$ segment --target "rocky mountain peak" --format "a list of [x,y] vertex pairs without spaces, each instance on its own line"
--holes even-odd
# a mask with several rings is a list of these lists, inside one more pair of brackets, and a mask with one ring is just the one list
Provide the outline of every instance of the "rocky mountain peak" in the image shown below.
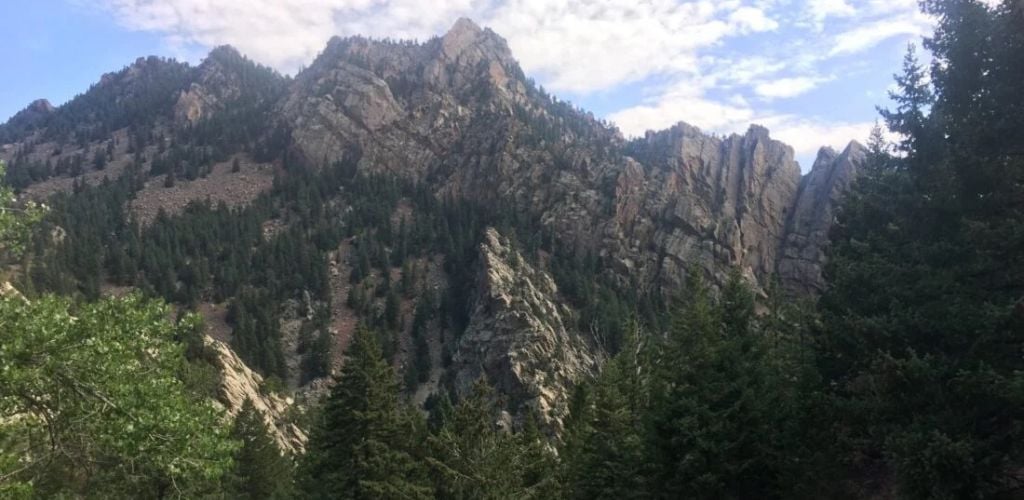
[[810,172],[803,177],[787,226],[786,242],[777,267],[783,286],[797,294],[812,295],[823,291],[824,281],[821,273],[825,258],[825,251],[829,243],[828,232],[832,224],[836,205],[855,178],[867,152],[865,146],[852,140],[840,154],[830,147],[822,147]]
[[[251,62],[230,46],[216,47],[198,68],[150,57],[108,77],[117,82],[95,93],[112,109],[126,105],[152,106],[152,120],[140,124],[188,131],[204,121],[218,125],[245,121],[244,135],[279,156],[284,148],[312,167],[347,158],[362,173],[386,175],[421,184],[435,196],[518,212],[536,234],[552,235],[551,248],[601,259],[596,269],[608,282],[635,289],[638,295],[663,298],[677,293],[691,269],[698,269],[713,286],[724,283],[731,268],[738,268],[757,289],[778,277],[793,291],[812,294],[821,289],[821,269],[834,203],[851,181],[863,156],[863,147],[854,143],[840,153],[824,148],[811,172],[802,178],[791,147],[771,137],[768,128],[752,124],[743,134],[713,135],[685,123],[626,142],[611,127],[529,84],[501,36],[466,19],[459,19],[445,35],[421,43],[353,37],[335,38],[308,68],[290,80]],[[528,259],[505,237],[490,229],[480,243],[479,280],[464,309],[472,311],[465,334],[452,347],[457,352],[448,376],[463,390],[483,375],[513,399],[510,410],[540,410],[553,430],[558,428],[568,388],[599,365],[600,352],[576,323],[578,314],[560,294],[544,262]],[[0,132],[23,141],[29,125]],[[129,125],[125,120],[104,125],[112,130]],[[267,147],[278,132],[287,139]],[[50,109],[42,103],[29,108]]]
[[[508,74],[517,64],[506,41],[490,29],[482,28],[468,18],[460,18],[445,35],[440,38],[439,45],[438,62],[444,65],[455,65],[466,69],[458,73],[465,74],[468,70],[474,70],[485,65],[488,79],[499,88],[504,88],[509,80]],[[458,85],[466,84],[465,79],[458,76],[452,81]]]
[[441,38],[441,42],[442,52],[450,59],[454,60],[465,51],[474,47],[478,47],[487,42],[490,37],[501,38],[489,30],[486,31],[470,19],[466,18],[460,18],[454,24]]
[[[174,110],[175,123],[180,124],[195,124],[201,120],[226,109],[229,105],[238,101],[246,91],[250,93],[249,105],[270,99],[271,95],[257,95],[273,93],[275,87],[283,88],[284,81],[282,77],[268,68],[258,66],[229,44],[215,47],[193,72],[193,77],[187,88],[182,90],[177,98]],[[254,85],[254,79],[262,79],[262,85]]]
[[244,57],[236,48],[231,45],[220,45],[211,50],[204,62],[217,61],[234,61],[243,59]]
[[456,391],[467,394],[476,380],[483,377],[510,399],[508,408],[521,416],[524,410],[532,411],[549,430],[558,432],[567,413],[569,389],[595,372],[599,361],[594,349],[579,332],[573,331],[572,312],[560,300],[552,275],[528,262],[510,240],[492,228],[487,230],[480,246],[481,257],[478,282],[478,292],[469,324],[459,343],[452,363]]
[[35,113],[40,113],[44,114],[52,112],[56,109],[48,100],[44,98],[35,100],[26,107],[24,111],[29,111]]
[[819,165],[826,164],[833,162],[839,153],[835,149],[830,146],[824,146],[818,149],[814,163],[812,165],[812,170]]
[[764,140],[770,140],[770,132],[768,128],[762,125],[756,124],[751,124],[746,131],[745,136],[759,139]]
[[[11,125],[28,128],[31,128],[39,125],[47,119],[57,109],[46,99],[37,99],[10,118],[6,125]],[[6,142],[1,132],[0,134],[0,144]],[[0,125],[1,130],[4,125]]]
[[459,17],[445,35],[445,37],[452,36],[458,36],[463,33],[469,33],[478,34],[483,33],[484,30],[476,23],[471,19],[467,17]]

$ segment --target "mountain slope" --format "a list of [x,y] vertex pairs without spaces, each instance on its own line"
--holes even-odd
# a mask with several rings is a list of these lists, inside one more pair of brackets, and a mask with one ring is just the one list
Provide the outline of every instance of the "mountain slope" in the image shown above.
[[[291,79],[250,62],[229,46],[217,48],[197,67],[150,57],[103,78],[87,92],[57,109],[36,102],[0,128],[0,158],[10,163],[9,181],[36,198],[120,178],[120,184],[97,187],[97,198],[113,192],[128,214],[110,228],[76,231],[66,248],[84,239],[102,256],[97,263],[75,268],[76,281],[112,281],[153,290],[182,303],[229,301],[236,315],[226,321],[244,358],[251,355],[238,339],[254,337],[280,377],[295,386],[329,373],[343,358],[322,352],[332,345],[336,354],[359,321],[380,327],[395,365],[403,370],[428,358],[441,361],[445,387],[460,390],[481,374],[513,396],[515,409],[543,410],[546,422],[555,426],[571,385],[592,371],[607,352],[617,350],[621,315],[636,312],[653,324],[693,267],[717,287],[735,266],[761,292],[776,279],[794,293],[814,293],[822,288],[820,270],[833,206],[862,161],[861,146],[852,143],[841,156],[824,149],[811,173],[802,178],[791,149],[754,124],[745,134],[717,138],[684,123],[628,141],[615,128],[550,95],[526,78],[501,36],[461,18],[445,35],[420,44],[334,37],[311,65]],[[537,286],[503,288],[475,277],[494,275],[499,254],[523,260],[522,277]],[[222,236],[238,239],[198,244],[192,233],[209,219],[245,228]],[[509,345],[484,352],[494,331],[504,332]],[[153,261],[152,252],[173,254],[177,268]],[[227,206],[187,209],[189,203],[207,199]],[[539,365],[552,366],[551,377],[536,377],[533,373]],[[425,321],[414,327],[413,315],[422,305]],[[488,306],[499,288],[503,307]],[[144,226],[127,232],[132,217]]]

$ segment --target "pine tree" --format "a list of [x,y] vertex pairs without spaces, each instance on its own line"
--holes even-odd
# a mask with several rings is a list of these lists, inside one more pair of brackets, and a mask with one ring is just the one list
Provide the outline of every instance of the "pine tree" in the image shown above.
[[499,412],[493,390],[482,378],[473,386],[473,391],[448,414],[442,415],[443,423],[436,433],[429,438],[430,455],[427,459],[435,479],[435,496],[439,498],[467,499],[548,498],[555,492],[554,458],[534,427],[519,435],[498,428],[497,421]]
[[262,414],[256,409],[251,400],[246,399],[236,417],[232,431],[232,437],[241,442],[241,447],[234,453],[234,467],[229,477],[227,488],[233,498],[255,500],[288,499],[293,497],[292,485],[293,465],[290,459],[282,454],[277,445],[270,436]]
[[1021,19],[1009,2],[993,10],[974,0],[923,1],[924,9],[938,20],[936,33],[925,42],[935,61],[927,72],[909,63],[897,82],[897,110],[882,113],[890,130],[904,135],[898,158],[872,153],[870,166],[843,203],[832,236],[832,254],[825,273],[830,285],[820,302],[824,330],[819,337],[819,363],[833,398],[838,429],[844,434],[845,455],[866,457],[850,472],[850,480],[882,475],[903,497],[970,498],[994,497],[1019,488],[1024,409],[1019,354],[1024,347],[1024,314],[1016,313],[1024,290],[1019,253],[1024,246],[1024,217],[1020,209],[1024,193],[1024,155],[1019,142],[1024,121],[1020,113]]
[[734,270],[716,302],[698,277],[692,273],[688,281],[689,300],[676,313],[667,346],[659,357],[652,384],[652,407],[647,437],[648,459],[653,464],[652,487],[664,495],[676,498],[727,498],[766,497],[777,491],[781,452],[772,438],[782,415],[777,414],[786,386],[769,361],[768,339],[754,328],[753,295]]
[[413,457],[415,440],[422,427],[415,416],[398,402],[398,388],[393,371],[384,360],[373,332],[361,327],[356,330],[346,354],[346,362],[324,405],[322,418],[312,432],[309,449],[303,460],[301,486],[302,494],[308,498],[398,499],[403,498],[426,498],[430,497],[423,468]]
[[593,499],[644,498],[648,495],[645,447],[643,436],[644,419],[648,412],[646,379],[650,366],[641,360],[645,353],[639,342],[639,327],[634,322],[627,327],[621,352],[607,363],[595,382],[582,392],[567,423],[561,455],[566,495],[573,498]]

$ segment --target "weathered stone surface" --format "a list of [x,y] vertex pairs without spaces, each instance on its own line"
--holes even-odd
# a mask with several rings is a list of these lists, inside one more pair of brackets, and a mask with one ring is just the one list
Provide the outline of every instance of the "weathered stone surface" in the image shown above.
[[255,408],[262,413],[274,439],[284,451],[295,453],[303,452],[308,436],[302,429],[287,420],[287,414],[294,401],[289,397],[283,397],[273,393],[266,392],[262,389],[263,377],[252,371],[233,351],[227,344],[205,336],[206,344],[215,351],[222,377],[220,396],[220,401],[232,417],[238,413],[246,399],[251,400]]
[[800,295],[813,295],[821,292],[825,285],[822,275],[826,249],[829,244],[828,232],[833,222],[834,210],[840,199],[856,176],[859,167],[864,160],[866,149],[858,142],[851,142],[840,154],[830,148],[821,148],[811,171],[802,179],[799,193],[787,225],[786,238],[777,268],[780,281],[785,288]]
[[510,409],[518,413],[527,408],[534,410],[542,422],[557,433],[567,412],[569,389],[596,370],[598,361],[592,349],[578,333],[570,331],[572,312],[558,300],[556,286],[551,276],[528,263],[510,243],[493,229],[487,229],[481,250],[478,292],[470,322],[458,345],[452,367],[456,390],[464,395],[478,378],[484,377],[508,398]]
[[174,107],[175,122],[179,125],[193,125],[226,107],[242,95],[241,75],[227,67],[243,57],[231,46],[222,46],[214,49],[197,69],[197,75],[186,91],[182,91]]
[[754,125],[743,136],[733,135],[721,139],[703,134],[699,129],[681,123],[666,131],[649,134],[631,145],[631,152],[646,168],[626,168],[619,178],[615,217],[607,229],[606,246],[618,260],[629,263],[641,277],[671,289],[679,286],[690,265],[697,265],[712,283],[722,283],[730,267],[738,266],[753,283],[762,283],[772,275],[785,230],[786,214],[796,195],[800,173],[791,148],[770,138],[767,129]]
[[[497,200],[534,215],[566,244],[601,255],[624,282],[667,292],[678,288],[691,266],[697,266],[713,285],[722,283],[731,267],[737,266],[754,285],[765,286],[777,273],[802,178],[791,147],[770,138],[767,128],[754,125],[744,134],[718,138],[684,123],[630,142],[582,111],[570,109],[529,88],[503,38],[462,18],[443,36],[419,45],[374,41],[361,38],[335,39],[309,69],[296,78],[281,109],[298,147],[310,160],[337,158],[354,145],[362,151],[361,168],[429,181],[439,195],[472,198],[489,205]],[[541,132],[544,127],[558,132],[552,135]]]

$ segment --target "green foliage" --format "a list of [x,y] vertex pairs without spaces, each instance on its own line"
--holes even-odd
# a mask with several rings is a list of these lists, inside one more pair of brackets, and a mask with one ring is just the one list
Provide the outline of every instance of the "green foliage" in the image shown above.
[[[921,5],[938,23],[925,45],[936,62],[923,66],[910,50],[892,96],[895,108],[880,111],[890,131],[900,136],[893,155],[879,130],[873,132],[863,173],[839,209],[818,318],[786,304],[774,289],[758,302],[736,273],[715,293],[692,275],[685,298],[669,312],[657,292],[609,279],[607,260],[555,235],[529,207],[437,197],[430,183],[357,172],[358,150],[314,167],[297,156],[286,127],[265,127],[288,80],[226,48],[214,51],[209,60],[244,83],[222,112],[173,130],[154,132],[196,71],[176,62],[152,58],[116,74],[51,114],[21,114],[0,128],[0,143],[14,142],[37,130],[42,140],[74,141],[81,152],[41,161],[29,142],[18,146],[2,179],[18,190],[41,180],[106,168],[119,149],[110,132],[126,128],[133,161],[118,180],[94,187],[76,179],[73,193],[55,197],[33,240],[26,235],[40,208],[16,203],[12,189],[0,188],[0,259],[29,252],[23,289],[33,300],[0,300],[0,474],[0,497],[289,497],[291,465],[276,449],[260,416],[248,405],[235,422],[236,451],[209,399],[220,383],[193,318],[171,325],[165,308],[137,297],[80,304],[35,293],[55,292],[95,302],[103,282],[135,287],[190,308],[202,301],[229,302],[236,351],[279,389],[287,376],[278,325],[282,301],[310,299],[317,314],[300,329],[301,382],[327,375],[332,367],[327,256],[344,242],[352,247],[349,304],[365,326],[358,329],[338,379],[318,416],[297,482],[304,498],[750,498],[868,496],[919,498],[987,498],[1019,494],[1024,453],[1024,377],[1021,365],[1024,325],[1024,98],[1024,32],[1020,8],[1009,0],[994,8],[973,0],[925,0]],[[578,313],[575,326],[613,356],[599,376],[578,389],[556,458],[529,415],[522,415],[519,432],[498,428],[501,401],[482,383],[454,407],[446,393],[430,398],[430,423],[402,404],[392,367],[403,328],[402,300],[417,298],[404,380],[410,392],[430,377],[433,328],[449,354],[468,323],[482,232],[494,226],[534,261],[549,267],[561,294]],[[590,152],[595,160],[612,163],[625,152],[653,169],[666,164],[665,150],[637,140],[615,148],[614,131],[527,81],[516,73],[540,108],[514,104],[513,140],[543,152],[561,169],[578,141],[610,145]],[[171,185],[205,176],[217,161],[241,170],[241,158],[276,163],[274,188],[243,209],[197,202],[177,215],[160,214],[145,228],[127,217],[125,208],[150,176]],[[442,256],[448,286],[435,298],[418,264]],[[397,99],[415,91],[406,76],[388,79]],[[481,110],[470,128],[509,118]],[[469,100],[489,98],[483,86]]]
[[994,10],[972,1],[923,2],[925,10],[939,20],[935,34],[925,43],[936,62],[925,71],[909,52],[903,75],[897,76],[896,109],[881,112],[890,130],[902,134],[898,156],[890,156],[876,139],[864,174],[844,203],[833,232],[833,250],[826,272],[831,287],[819,302],[824,322],[818,358],[840,418],[835,427],[848,457],[865,457],[853,463],[852,481],[866,474],[880,475],[895,485],[900,495],[919,498],[987,498],[1019,489],[1024,452],[1021,430],[1024,419],[1024,383],[1019,354],[1024,348],[1024,315],[1019,304],[1024,294],[1024,266],[1018,256],[1024,245],[1024,217],[1019,200],[1024,199],[1024,153],[1021,149],[1020,83],[1024,68],[1019,13],[1007,2]]
[[694,273],[690,277],[687,298],[676,307],[667,339],[644,335],[636,322],[625,323],[622,350],[608,362],[596,380],[582,387],[573,400],[561,452],[564,495],[575,498],[774,498],[800,494],[804,487],[815,492],[820,474],[806,465],[808,444],[818,434],[802,425],[814,421],[804,400],[819,401],[811,389],[816,379],[808,372],[800,356],[802,319],[781,307],[761,316],[754,314],[754,295],[736,271],[716,298]]
[[473,392],[448,414],[442,416],[442,426],[428,439],[430,455],[427,459],[435,479],[435,496],[439,498],[466,499],[548,498],[557,490],[553,473],[555,464],[554,455],[547,449],[545,440],[531,423],[524,432],[516,434],[498,428],[497,421],[500,409],[492,389],[482,378],[473,388]]
[[[4,259],[19,256],[24,250],[25,245],[28,240],[31,227],[39,221],[44,213],[43,209],[31,202],[18,207],[13,191],[6,185],[0,183],[0,263]],[[0,160],[0,180],[6,176],[6,165]]]
[[282,379],[287,377],[287,368],[281,348],[281,336],[279,328],[279,319],[274,302],[265,291],[258,289],[242,291],[229,307],[227,321],[234,326],[232,341],[232,347],[251,367],[268,376],[275,376]]
[[327,306],[316,307],[313,321],[305,324],[300,334],[299,352],[304,355],[302,362],[302,382],[305,383],[314,379],[327,376],[330,372],[332,361],[332,337],[329,326],[330,316],[330,311]]
[[231,434],[234,439],[241,442],[241,447],[234,453],[234,466],[228,478],[227,490],[232,498],[251,500],[283,500],[293,498],[294,494],[292,479],[294,466],[290,458],[284,455],[270,435],[262,414],[254,406],[251,400],[247,398],[235,419]]
[[325,402],[321,419],[313,430],[308,451],[302,462],[300,488],[305,498],[429,498],[424,466],[414,458],[416,439],[422,436],[422,425],[416,413],[405,407],[398,401],[398,388],[392,368],[384,361],[374,333],[364,328],[358,328],[346,353],[346,362],[335,384]]
[[650,409],[650,362],[645,358],[649,353],[640,342],[638,325],[634,323],[626,326],[627,333],[620,353],[606,363],[600,375],[594,382],[579,389],[572,406],[570,419],[566,423],[564,442],[560,455],[563,463],[563,480],[566,497],[586,499],[623,499],[647,497],[652,487],[646,483],[650,471],[645,469],[647,457],[644,428]]
[[15,298],[0,298],[0,321],[6,334],[0,350],[0,417],[5,440],[3,488],[30,489],[38,496],[68,496],[157,498],[172,495],[192,496],[212,491],[230,464],[234,444],[228,437],[220,412],[208,401],[197,402],[176,376],[185,362],[182,346],[173,340],[180,329],[192,328],[193,317],[187,317],[177,326],[167,321],[167,307],[132,296],[71,307],[67,300],[46,296],[30,302]]
[[716,304],[695,274],[690,275],[690,300],[675,316],[666,347],[655,373],[655,393],[652,397],[652,416],[649,429],[655,483],[671,496],[741,498],[771,494],[784,486],[776,483],[786,462],[785,452],[773,438],[781,433],[781,424],[791,416],[783,413],[789,382],[772,357],[768,336],[756,326],[753,295],[734,271]]
[[151,126],[158,118],[169,117],[181,90],[185,88],[192,71],[187,65],[174,60],[151,56],[137,61],[131,66],[106,76],[102,82],[95,84],[86,92],[77,96],[40,120],[16,124],[10,123],[0,126],[0,142],[7,143],[20,139],[27,133],[34,130],[43,129],[42,139],[66,142],[73,139],[80,142],[107,139],[113,131],[128,127]]

